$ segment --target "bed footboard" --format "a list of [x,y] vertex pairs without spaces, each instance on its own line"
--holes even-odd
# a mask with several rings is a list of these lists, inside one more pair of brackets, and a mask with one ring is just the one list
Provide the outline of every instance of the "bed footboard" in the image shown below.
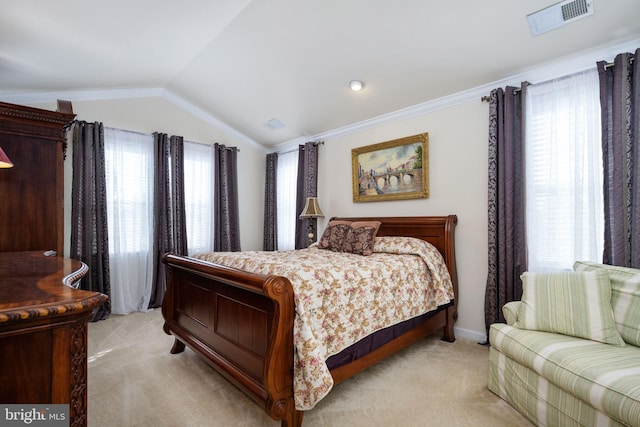
[[162,313],[165,320],[164,331],[177,338],[171,352],[176,353],[183,351],[186,345],[202,356],[205,361],[264,408],[265,412],[275,420],[282,420],[282,427],[292,427],[301,425],[303,413],[295,410],[293,398],[293,350],[294,295],[291,284],[287,278],[276,276],[263,276],[208,263],[194,259],[166,254],[163,260],[167,267],[167,287],[162,306]]

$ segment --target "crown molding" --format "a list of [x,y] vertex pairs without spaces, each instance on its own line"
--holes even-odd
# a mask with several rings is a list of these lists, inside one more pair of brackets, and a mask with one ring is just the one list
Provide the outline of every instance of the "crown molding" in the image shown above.
[[163,88],[137,88],[121,89],[104,89],[82,90],[75,90],[51,92],[12,93],[0,93],[0,97],[3,101],[18,104],[31,104],[55,102],[59,99],[63,99],[73,101],[83,101],[138,98],[151,97],[156,97],[161,96]]
[[485,85],[437,99],[378,116],[348,125],[326,132],[314,135],[294,139],[275,146],[272,152],[284,152],[299,144],[311,141],[324,141],[367,130],[392,123],[409,119],[418,116],[472,101],[479,101],[481,97],[491,90],[493,86],[489,85]]
[[111,89],[81,90],[50,92],[16,93],[8,93],[0,94],[0,99],[5,102],[23,105],[29,105],[43,103],[54,103],[59,99],[73,101],[88,101],[122,99],[131,99],[155,97],[162,98],[206,122],[216,128],[238,139],[257,150],[264,153],[268,152],[266,148],[254,140],[233,128],[218,118],[173,92],[165,88],[128,88],[124,89]]
[[283,152],[309,141],[324,141],[371,129],[470,102],[478,102],[494,88],[510,85],[518,86],[522,81],[528,81],[533,84],[539,83],[595,67],[596,62],[601,60],[612,61],[617,54],[623,52],[633,52],[640,47],[640,38],[625,42],[604,46],[581,52],[561,60],[544,64],[539,67],[496,81],[399,110],[388,113],[318,134],[296,138],[277,145],[269,149],[230,126],[214,115],[195,105],[174,92],[165,88],[139,88],[83,90],[25,93],[0,93],[0,101],[18,104],[33,104],[54,102],[59,99],[74,101],[82,101],[155,97],[160,97],[168,101],[210,124],[214,127],[242,141],[262,153]]
[[467,103],[481,101],[482,96],[488,95],[492,89],[511,85],[518,86],[523,82],[527,81],[533,84],[540,83],[596,67],[596,62],[604,60],[612,61],[619,52],[633,52],[640,47],[640,39],[635,39],[627,42],[601,47],[580,53],[569,58],[545,64],[539,67],[499,80],[409,107],[338,128],[327,132],[298,138],[276,145],[270,152],[285,152],[304,142],[313,141],[324,141],[375,128],[384,125],[408,119],[425,114]]
[[268,151],[264,146],[230,126],[220,119],[212,114],[196,106],[174,92],[167,89],[162,89],[161,97],[199,118],[218,129],[231,135],[257,150],[263,153],[267,153]]

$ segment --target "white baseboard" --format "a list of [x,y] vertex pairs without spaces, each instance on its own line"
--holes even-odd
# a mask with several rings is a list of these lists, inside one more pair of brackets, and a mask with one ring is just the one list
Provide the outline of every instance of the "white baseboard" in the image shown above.
[[475,341],[479,343],[483,343],[486,342],[487,338],[486,334],[481,332],[476,331],[457,327],[454,327],[454,333],[456,337],[464,338]]

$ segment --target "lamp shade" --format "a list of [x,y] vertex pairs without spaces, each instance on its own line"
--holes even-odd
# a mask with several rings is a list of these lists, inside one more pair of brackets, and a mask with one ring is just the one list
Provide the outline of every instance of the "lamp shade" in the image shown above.
[[320,208],[317,197],[308,197],[304,208],[299,218],[310,218],[325,217]]
[[11,161],[2,149],[0,146],[0,168],[9,168],[13,167],[13,163]]

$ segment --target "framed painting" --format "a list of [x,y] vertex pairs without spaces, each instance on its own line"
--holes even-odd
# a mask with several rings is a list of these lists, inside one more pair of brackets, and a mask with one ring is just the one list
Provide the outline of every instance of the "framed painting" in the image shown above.
[[428,167],[428,133],[420,134],[358,148],[352,149],[352,176],[353,202],[364,202],[427,198],[429,194]]

